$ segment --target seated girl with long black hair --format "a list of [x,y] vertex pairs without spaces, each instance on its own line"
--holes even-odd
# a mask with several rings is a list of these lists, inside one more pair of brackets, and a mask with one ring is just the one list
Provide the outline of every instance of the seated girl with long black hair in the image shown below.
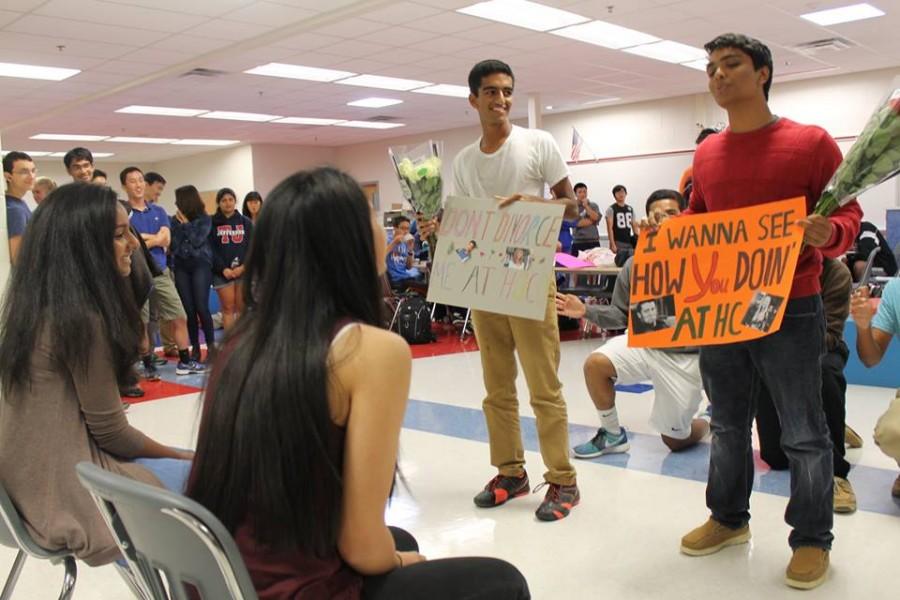
[[76,479],[75,464],[88,461],[110,471],[153,485],[183,490],[192,454],[162,445],[128,425],[116,383],[126,377],[138,357],[142,333],[140,314],[129,279],[132,256],[140,244],[131,232],[126,211],[108,187],[76,182],[52,191],[35,212],[21,244],[17,268],[13,270],[0,321],[0,387],[3,396],[0,413],[0,477],[39,545],[52,550],[67,548],[91,566],[108,563],[119,557],[118,549],[89,494]]
[[[450,598],[529,599],[525,578],[511,565],[491,558],[463,558],[426,561],[409,533],[385,526],[384,511],[391,490],[411,372],[411,353],[402,338],[381,328],[381,277],[385,268],[385,237],[371,205],[354,179],[331,168],[298,173],[281,182],[270,194],[256,224],[246,266],[245,311],[226,338],[206,388],[197,454],[186,493],[210,509],[234,535],[261,599]],[[343,243],[334,245],[334,230],[321,224],[341,222]]]

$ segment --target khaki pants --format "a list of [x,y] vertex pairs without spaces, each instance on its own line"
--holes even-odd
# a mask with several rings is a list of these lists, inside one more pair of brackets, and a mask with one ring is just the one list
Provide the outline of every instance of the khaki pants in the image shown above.
[[557,373],[560,360],[559,332],[554,300],[555,284],[551,284],[544,321],[538,321],[473,310],[473,322],[482,360],[484,382],[487,394],[482,405],[488,428],[492,464],[505,476],[519,476],[523,471],[525,463],[515,382],[517,375],[515,355],[517,350],[530,393],[530,402],[536,419],[537,431],[542,458],[548,470],[544,475],[545,480],[555,484],[569,485],[575,482],[576,472],[569,459],[567,410]]
[[900,465],[900,390],[898,390],[897,395],[890,405],[886,412],[880,417],[876,425],[874,434],[875,442],[885,454],[897,461]]

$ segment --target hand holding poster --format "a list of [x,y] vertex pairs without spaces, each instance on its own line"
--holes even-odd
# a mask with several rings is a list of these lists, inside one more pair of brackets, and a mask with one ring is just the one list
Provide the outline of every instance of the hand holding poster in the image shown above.
[[550,283],[552,279],[557,239],[562,222],[563,206],[554,204],[520,201],[500,210],[497,200],[449,197],[446,202],[429,283],[428,301],[538,320],[544,319]]
[[793,223],[806,216],[804,198],[787,200],[732,210],[668,219],[654,234],[640,236],[632,271],[629,329],[629,346],[659,348],[721,344],[754,339],[776,332],[780,327],[803,242],[803,230]]

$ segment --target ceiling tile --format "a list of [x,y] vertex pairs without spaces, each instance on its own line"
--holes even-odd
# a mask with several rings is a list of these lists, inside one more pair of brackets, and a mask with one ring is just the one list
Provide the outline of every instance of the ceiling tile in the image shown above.
[[233,42],[247,39],[262,35],[270,31],[273,27],[255,24],[243,23],[221,19],[213,19],[191,29],[186,33],[212,38],[219,38],[229,40]]
[[179,13],[212,17],[219,16],[237,9],[254,3],[253,0],[192,0],[188,2],[181,0],[103,0],[108,3],[128,6],[164,10]]
[[429,40],[435,38],[432,33],[419,30],[409,27],[392,27],[361,36],[359,39],[377,44],[391,46],[408,46]]
[[250,5],[225,14],[223,18],[232,21],[255,24],[273,27],[279,27],[299,22],[316,15],[319,11],[297,8],[269,2],[255,2]]
[[39,7],[34,14],[71,20],[130,28],[135,27],[146,30],[175,33],[199,24],[206,20],[203,16],[136,6],[126,6],[98,0],[79,0],[75,2],[68,0],[50,0]]
[[417,27],[419,21],[431,18],[441,18],[440,14],[442,10],[436,7],[430,7],[410,2],[398,2],[387,6],[363,13],[363,17],[370,20],[392,25],[409,23],[413,27]]
[[126,45],[138,47],[153,43],[167,37],[167,33],[137,28],[70,20],[66,18],[56,18],[29,14],[7,26],[5,31],[44,36],[49,36],[89,41],[102,40],[108,43]]

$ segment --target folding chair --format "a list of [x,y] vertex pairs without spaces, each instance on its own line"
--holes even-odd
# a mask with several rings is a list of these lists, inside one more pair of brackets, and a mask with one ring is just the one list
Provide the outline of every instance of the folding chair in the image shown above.
[[76,468],[78,478],[94,499],[146,598],[156,600],[257,600],[257,594],[233,538],[217,518],[201,505],[183,496],[108,472],[93,464],[82,461]]
[[33,539],[27,530],[20,514],[2,484],[0,484],[0,515],[2,519],[0,526],[0,544],[19,549],[6,582],[0,595],[0,600],[9,600],[11,597],[27,556],[50,561],[54,564],[62,563],[65,569],[62,589],[59,596],[59,600],[68,600],[72,595],[77,577],[77,569],[74,556],[69,550],[50,551],[38,545]]

